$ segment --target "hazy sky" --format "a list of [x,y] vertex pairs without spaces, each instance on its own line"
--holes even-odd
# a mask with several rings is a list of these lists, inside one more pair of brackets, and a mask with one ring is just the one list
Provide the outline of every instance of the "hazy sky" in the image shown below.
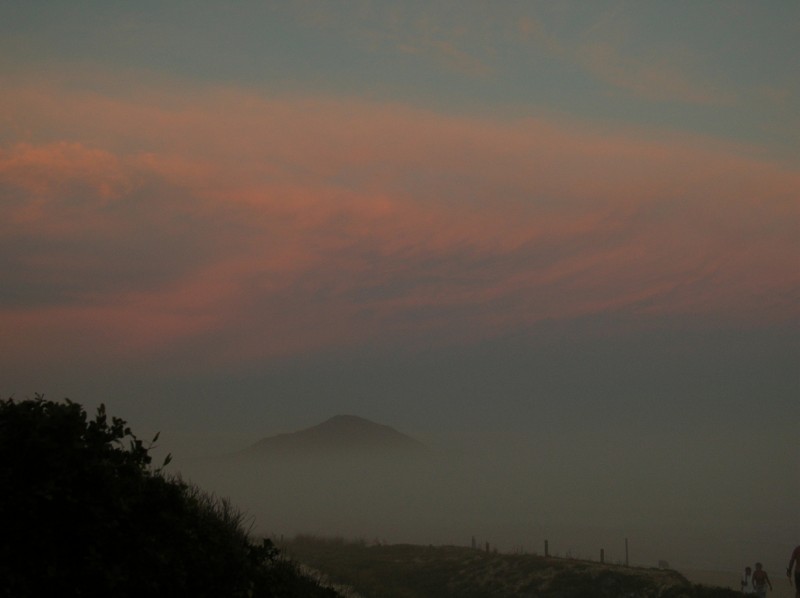
[[0,7],[0,390],[20,398],[38,392],[95,405],[102,401],[139,430],[162,430],[162,442],[194,455],[242,446],[266,434],[306,427],[338,413],[354,413],[401,429],[435,446],[484,441],[507,447],[532,447],[591,469],[600,462],[611,480],[658,478],[666,487],[683,488],[713,511],[744,486],[746,500],[731,512],[755,525],[798,526],[800,378],[800,6],[795,0],[763,2],[237,2],[6,1]]

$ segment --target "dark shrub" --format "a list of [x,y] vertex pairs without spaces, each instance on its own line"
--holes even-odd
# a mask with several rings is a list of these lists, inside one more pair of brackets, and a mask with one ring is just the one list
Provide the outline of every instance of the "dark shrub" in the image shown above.
[[39,395],[31,401],[0,400],[0,595],[9,597],[68,596],[151,597],[328,596],[337,595],[300,576],[294,566],[282,559],[268,541],[259,546],[251,546],[239,512],[226,501],[217,499],[174,477],[167,477],[152,467],[149,450],[118,417],[109,420],[102,405],[91,421],[78,403],[46,401]]

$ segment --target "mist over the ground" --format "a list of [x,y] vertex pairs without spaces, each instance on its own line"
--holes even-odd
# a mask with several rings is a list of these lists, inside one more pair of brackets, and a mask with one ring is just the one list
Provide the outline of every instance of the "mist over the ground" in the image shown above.
[[[631,564],[654,566],[662,559],[676,566],[734,571],[756,559],[777,570],[798,527],[789,508],[795,488],[750,471],[745,484],[738,463],[746,461],[748,448],[737,438],[714,438],[715,451],[703,450],[709,439],[695,439],[677,432],[670,442],[635,434],[616,440],[599,431],[591,435],[554,434],[535,438],[479,437],[462,446],[437,446],[415,455],[350,454],[251,459],[234,458],[198,459],[181,469],[188,478],[231,499],[251,516],[256,532],[288,537],[300,533],[398,543],[469,545],[473,536],[481,547],[486,542],[503,551],[521,550],[542,553],[544,540],[548,540],[551,554],[598,560],[601,547],[610,562],[625,561],[624,542],[628,538]],[[787,453],[783,467],[792,472],[793,460]]]

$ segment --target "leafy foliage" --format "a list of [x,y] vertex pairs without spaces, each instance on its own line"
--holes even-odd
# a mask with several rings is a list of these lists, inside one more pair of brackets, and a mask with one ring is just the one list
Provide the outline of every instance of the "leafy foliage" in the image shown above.
[[243,526],[243,515],[227,502],[207,494],[177,478],[164,475],[162,467],[151,467],[150,447],[137,438],[122,419],[108,417],[102,405],[91,421],[81,406],[68,400],[64,403],[48,401],[38,395],[31,401],[0,400],[0,526],[0,596],[23,598],[29,596],[160,596],[225,597],[336,596],[334,592],[299,574],[293,563],[283,559],[269,541],[256,546],[251,543]]

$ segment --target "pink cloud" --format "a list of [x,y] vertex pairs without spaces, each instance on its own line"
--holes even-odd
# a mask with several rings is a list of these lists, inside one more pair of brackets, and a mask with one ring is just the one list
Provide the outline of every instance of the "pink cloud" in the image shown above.
[[89,186],[101,199],[109,199],[118,196],[124,187],[128,186],[115,156],[103,150],[89,149],[79,143],[59,142],[34,146],[29,143],[21,143],[0,155],[0,175],[7,182],[23,189],[33,196],[38,197],[53,195],[56,187],[62,187],[74,183]]
[[[12,279],[21,292],[39,284],[53,301],[0,307],[0,329],[16,338],[28,338],[30,352],[54,330],[66,339],[77,331],[128,355],[173,350],[192,342],[206,347],[207,359],[254,359],[337,346],[436,336],[439,342],[483,338],[545,319],[566,319],[607,312],[637,315],[720,315],[732,322],[786,321],[796,316],[800,172],[741,148],[704,138],[597,128],[586,124],[527,119],[512,122],[447,116],[413,107],[343,98],[269,97],[238,89],[179,89],[155,85],[131,97],[77,91],[57,85],[17,84],[0,98],[0,113],[18,110],[13,130],[6,120],[3,131],[10,142],[0,148],[0,186],[16,198],[0,206],[7,239],[43,244],[35,255],[19,250],[16,259],[30,268]],[[121,269],[124,280],[98,284],[103,272]],[[87,252],[96,242],[101,248],[87,265]],[[65,245],[47,249],[53,234]],[[141,265],[140,254],[156,263]],[[88,247],[72,254],[74,244]]]

